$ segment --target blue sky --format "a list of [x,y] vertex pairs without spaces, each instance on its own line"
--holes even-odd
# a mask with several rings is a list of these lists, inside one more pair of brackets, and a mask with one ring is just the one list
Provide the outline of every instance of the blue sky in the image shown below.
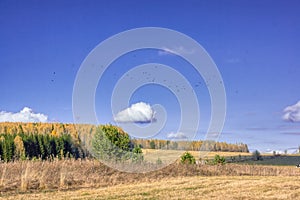
[[[300,125],[298,121],[289,122],[282,119],[284,109],[288,106],[295,105],[300,99],[299,89],[300,83],[300,56],[300,26],[299,1],[293,1],[151,1],[29,1],[0,1],[0,89],[1,93],[0,104],[0,111],[5,112],[17,113],[25,107],[31,108],[33,113],[42,113],[48,116],[48,121],[73,122],[72,109],[72,94],[74,81],[81,64],[90,51],[102,41],[113,35],[126,30],[141,27],[163,27],[181,32],[193,38],[205,48],[216,64],[223,78],[227,99],[227,115],[223,133],[220,140],[248,143],[251,149],[278,149],[282,150],[300,145]],[[111,90],[118,79],[133,66],[147,62],[157,62],[171,65],[185,75],[195,90],[200,102],[201,118],[204,131],[209,120],[210,110],[209,98],[206,87],[197,83],[203,79],[194,73],[192,69],[185,67],[186,63],[176,56],[172,55],[159,56],[159,52],[152,50],[134,52],[117,60],[108,70],[97,88],[96,101],[97,116],[102,123],[112,122],[110,107]],[[167,107],[169,124],[178,122],[178,115],[176,99],[163,88],[144,86],[132,96],[131,103],[142,101],[152,104],[159,102]],[[165,131],[172,131],[175,127],[169,125]]]

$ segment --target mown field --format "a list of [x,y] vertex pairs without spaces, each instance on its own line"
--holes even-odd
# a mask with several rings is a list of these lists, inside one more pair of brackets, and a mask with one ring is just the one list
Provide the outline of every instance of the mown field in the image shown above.
[[87,188],[76,190],[66,190],[32,193],[25,193],[6,196],[7,199],[255,199],[259,200],[266,199],[299,199],[300,195],[299,176],[266,176],[214,176],[210,177],[200,176],[193,176],[191,177],[176,177],[164,178],[150,182],[143,182],[115,185],[115,186],[92,188]]

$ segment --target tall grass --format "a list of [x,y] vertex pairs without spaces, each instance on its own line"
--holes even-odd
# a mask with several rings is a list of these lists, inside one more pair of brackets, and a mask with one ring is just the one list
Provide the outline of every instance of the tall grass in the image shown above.
[[120,184],[124,184],[142,182],[153,182],[165,178],[191,176],[220,176],[218,175],[227,176],[300,176],[300,171],[298,168],[286,166],[272,166],[250,165],[227,164],[225,165],[187,165],[175,163],[168,166],[160,170],[140,174],[120,172],[106,166],[96,160],[73,160],[44,161],[20,161],[0,164],[0,193],[7,192],[13,193],[36,190],[42,190],[73,189],[84,188],[108,186]]
[[0,182],[0,187],[3,187],[4,185],[4,180],[6,173],[7,167],[7,163],[3,163],[2,166],[2,172]]

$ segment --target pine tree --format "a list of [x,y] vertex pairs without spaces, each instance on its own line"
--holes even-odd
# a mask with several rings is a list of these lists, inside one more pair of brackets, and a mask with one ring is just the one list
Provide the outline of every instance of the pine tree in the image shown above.
[[43,135],[42,140],[43,140],[44,150],[45,151],[44,155],[45,159],[48,158],[50,158],[52,153],[52,148],[51,144],[50,137],[49,135]]
[[44,136],[40,134],[38,136],[37,142],[38,141],[39,148],[40,154],[41,159],[45,159],[47,157],[44,145],[43,138]]
[[5,139],[3,135],[0,137],[0,147],[1,153],[0,151],[1,155],[0,153],[1,159],[2,160],[4,160],[5,154]]
[[150,142],[150,147],[151,149],[155,149],[155,143],[152,139]]
[[13,137],[10,135],[6,135],[7,137],[6,136],[4,143],[6,144],[4,145],[5,151],[4,160],[7,162],[13,160],[14,152],[14,146]]

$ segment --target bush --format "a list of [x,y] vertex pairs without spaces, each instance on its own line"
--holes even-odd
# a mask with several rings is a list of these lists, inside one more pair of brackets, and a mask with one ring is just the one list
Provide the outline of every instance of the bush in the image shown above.
[[141,163],[144,159],[143,153],[141,147],[139,146],[135,146],[133,150],[132,151],[132,162],[137,163]]
[[222,156],[222,157],[217,154],[218,155],[215,155],[213,162],[213,164],[216,164],[214,165],[219,164],[224,165],[226,162],[225,158]]
[[259,151],[257,150],[255,150],[252,154],[253,160],[258,161],[258,160],[262,160],[262,157]]
[[190,152],[185,152],[181,157],[181,163],[186,164],[195,164],[196,162],[194,156],[189,153]]
[[161,165],[163,163],[161,159],[159,157],[156,161],[157,166],[158,165]]

